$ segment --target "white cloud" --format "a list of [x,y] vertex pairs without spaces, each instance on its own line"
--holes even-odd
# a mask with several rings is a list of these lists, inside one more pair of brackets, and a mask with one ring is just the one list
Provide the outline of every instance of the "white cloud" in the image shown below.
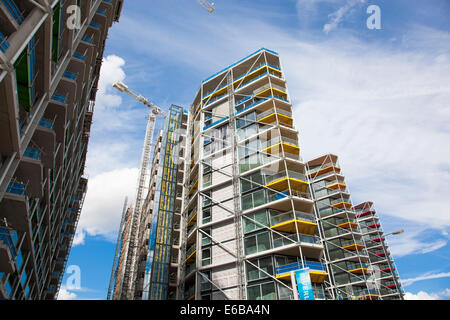
[[77,296],[74,292],[71,292],[68,290],[63,286],[61,286],[59,290],[59,291],[58,295],[57,300],[74,300],[78,297]]
[[[338,154],[354,202],[373,200],[380,215],[402,218],[408,223],[422,226],[420,232],[416,233],[411,246],[415,251],[407,248],[405,243],[400,243],[396,251],[401,253],[426,252],[443,246],[445,240],[439,239],[428,241],[421,239],[421,232],[431,228],[441,230],[435,234],[441,236],[450,225],[448,211],[450,200],[447,194],[450,187],[450,149],[446,148],[450,140],[450,109],[447,104],[450,99],[450,84],[449,33],[412,25],[401,39],[402,47],[395,49],[389,40],[370,43],[342,33],[340,38],[326,38],[320,42],[307,40],[308,35],[298,32],[290,32],[251,16],[244,20],[238,15],[227,16],[215,15],[213,25],[209,17],[186,15],[179,19],[181,8],[177,7],[170,11],[161,12],[157,9],[148,16],[125,16],[116,28],[115,39],[127,37],[127,46],[143,59],[149,58],[170,61],[170,65],[196,71],[191,80],[200,82],[203,78],[261,47],[272,49],[280,53],[294,107],[295,124],[300,130],[300,142],[304,158],[309,159],[327,152]],[[192,34],[200,29],[208,42],[192,41]],[[296,3],[299,9],[314,2],[303,0]],[[324,0],[319,2],[335,6],[339,1]],[[133,34],[128,30],[141,30]]]
[[78,244],[83,244],[85,233],[93,236],[100,235],[107,237],[110,241],[115,241],[117,234],[115,233],[119,227],[125,196],[129,196],[129,204],[133,199],[137,178],[138,168],[124,168],[102,173],[89,179],[88,190],[78,226],[77,234]]
[[436,294],[429,294],[423,291],[419,291],[417,294],[409,293],[411,292],[406,292],[404,297],[406,301],[407,300],[439,300],[439,296]]
[[442,273],[426,273],[420,276],[413,278],[405,279],[401,280],[402,285],[404,286],[408,286],[416,282],[421,281],[435,279],[446,278],[450,277],[450,272],[444,272]]
[[110,108],[120,106],[122,102],[120,95],[111,93],[116,89],[112,89],[112,84],[117,81],[123,81],[125,78],[125,73],[123,70],[125,63],[124,59],[115,55],[110,55],[104,58],[100,72],[100,76],[98,85],[98,89],[96,103],[96,108]]
[[392,237],[388,239],[390,250],[393,256],[397,258],[412,254],[424,254],[432,252],[437,250],[447,245],[448,241],[446,240],[439,239],[424,241],[420,240],[420,236],[425,230],[418,228],[415,230],[411,228],[406,230],[409,230],[403,234],[399,236]]
[[323,31],[328,34],[331,31],[337,27],[343,20],[352,10],[356,5],[367,2],[364,0],[349,0],[345,5],[341,7],[333,13],[329,14],[330,22],[324,25],[323,27]]

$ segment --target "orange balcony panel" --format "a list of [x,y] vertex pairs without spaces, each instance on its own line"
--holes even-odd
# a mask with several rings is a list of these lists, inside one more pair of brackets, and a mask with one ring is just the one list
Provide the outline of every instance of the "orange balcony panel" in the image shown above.
[[353,251],[361,251],[365,246],[361,244],[352,244],[348,245],[341,248]]
[[355,269],[349,270],[350,273],[362,275],[360,274],[368,274],[368,268],[359,268]]
[[340,203],[336,203],[332,205],[333,207],[342,209],[344,208],[349,209],[352,205],[351,203],[345,202],[338,202]]
[[308,175],[311,177],[317,177],[326,173],[333,172],[341,173],[340,172],[340,168],[336,166],[330,166],[323,168],[313,172]]
[[278,224],[270,227],[272,229],[279,231],[293,233],[297,232],[298,228],[299,233],[312,235],[315,233],[315,229],[317,225],[316,223],[301,220],[297,219],[298,220],[292,220],[281,223]]
[[345,190],[346,188],[346,184],[340,183],[336,183],[332,184],[328,186],[327,187],[327,188],[335,190]]
[[346,222],[347,223],[343,223],[336,226],[338,227],[348,229],[357,229],[358,225],[358,223]]

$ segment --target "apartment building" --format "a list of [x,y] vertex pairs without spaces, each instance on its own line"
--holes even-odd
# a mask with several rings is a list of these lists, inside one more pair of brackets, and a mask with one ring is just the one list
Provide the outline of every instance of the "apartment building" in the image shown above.
[[[379,224],[375,224],[374,212],[371,210],[372,202],[365,202],[353,207],[350,193],[341,167],[337,155],[327,154],[311,160],[307,162],[309,179],[315,202],[317,219],[319,224],[322,241],[324,242],[326,259],[330,271],[327,289],[334,298],[351,299],[389,299],[402,298],[401,292],[397,288],[397,283],[393,284],[398,278],[392,272],[392,268],[385,267],[387,254],[385,250],[386,246]],[[389,260],[386,264],[390,263],[394,261]]]
[[188,128],[187,167],[185,177],[188,186],[183,211],[183,222],[181,283],[177,299],[292,299],[298,296],[292,271],[308,267],[314,295],[318,299],[325,299],[324,282],[327,277],[327,272],[324,262],[324,247],[321,241],[314,212],[314,204],[307,176],[307,167],[300,155],[298,132],[293,123],[292,108],[279,56],[276,52],[266,49],[261,49],[206,79],[202,82],[191,107]]
[[403,299],[404,293],[401,286],[396,266],[389,249],[386,238],[389,234],[384,233],[380,219],[372,201],[366,201],[352,207],[356,214],[355,218],[359,225],[368,254],[371,267],[374,268],[374,277],[376,281],[380,283],[380,295],[383,300]]
[[[123,0],[52,0],[21,1],[15,0],[0,0],[0,229],[0,297],[8,299],[53,299],[57,297],[87,187],[87,178],[85,174],[85,162],[101,64],[108,31],[113,23],[119,21]],[[71,11],[69,6],[80,8],[79,24],[68,24],[77,10]]]

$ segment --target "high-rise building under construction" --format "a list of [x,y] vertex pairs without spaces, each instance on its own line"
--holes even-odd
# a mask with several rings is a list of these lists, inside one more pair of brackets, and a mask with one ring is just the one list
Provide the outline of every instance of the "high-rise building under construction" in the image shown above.
[[120,17],[123,0],[38,0],[34,1],[0,0],[0,299],[54,299],[58,294],[87,187],[87,178],[84,170],[99,77],[108,30]]
[[[371,258],[367,247],[371,232],[360,227],[360,207],[352,204],[335,155],[328,155],[306,162],[301,157],[298,133],[292,117],[292,107],[278,53],[263,48],[206,79],[202,83],[187,114],[187,130],[184,138],[178,145],[184,150],[182,160],[178,162],[178,174],[170,173],[171,185],[176,187],[166,200],[169,205],[163,208],[155,203],[146,210],[152,214],[149,238],[144,237],[140,247],[148,246],[145,272],[129,269],[130,273],[136,273],[135,286],[142,279],[141,289],[134,291],[134,299],[194,299],[198,300],[223,299],[368,299],[403,298],[391,259],[386,263]],[[159,171],[162,182],[166,176],[161,170],[173,169],[172,164],[162,162],[167,156],[176,154],[173,149],[160,151]],[[373,276],[378,269],[373,264],[379,264],[384,274]]]

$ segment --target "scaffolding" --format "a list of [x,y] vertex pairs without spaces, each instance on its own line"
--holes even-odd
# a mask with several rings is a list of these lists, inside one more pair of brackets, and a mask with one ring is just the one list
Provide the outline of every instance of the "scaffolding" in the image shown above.
[[[274,65],[279,63],[277,54],[269,50],[262,49],[207,79],[203,83],[191,108],[190,130],[192,147],[190,169],[185,180],[189,194],[185,202],[184,212],[186,225],[189,225],[191,212],[203,219],[203,209],[206,203],[216,206],[229,214],[219,221],[232,221],[235,229],[234,241],[237,243],[230,249],[221,239],[217,239],[204,230],[215,224],[205,223],[207,227],[195,226],[198,233],[196,237],[192,236],[193,228],[184,240],[185,247],[190,247],[184,255],[183,271],[194,256],[196,261],[195,268],[194,291],[185,288],[188,274],[183,272],[181,289],[188,294],[181,294],[186,299],[201,298],[200,278],[210,284],[221,293],[223,298],[236,298],[243,299],[247,297],[245,290],[247,284],[246,271],[249,265],[266,275],[276,283],[290,291],[289,298],[295,297],[295,289],[285,283],[280,275],[270,274],[248,259],[244,251],[243,219],[251,222],[272,234],[298,249],[299,268],[309,264],[302,249],[306,238],[301,220],[295,218],[288,222],[291,233],[279,231],[282,226],[264,224],[247,216],[256,210],[241,207],[242,191],[239,186],[245,181],[255,184],[273,197],[265,202],[281,201],[287,206],[294,212],[299,203],[309,208],[309,218],[315,221],[312,201],[308,191],[308,179],[299,180],[294,171],[290,172],[287,168],[294,168],[305,171],[306,167],[302,162],[297,141],[298,133],[293,127],[290,104],[282,75],[281,68]],[[220,247],[234,259],[237,271],[236,296],[231,296],[225,292],[223,287],[203,271],[198,271],[201,261],[197,251],[202,248],[203,239]],[[244,149],[249,153],[253,152],[264,157],[264,161],[244,171],[239,152]],[[218,200],[209,193],[216,187],[231,182],[232,189],[231,196]],[[243,131],[237,124],[241,121],[262,126],[262,130],[238,140]],[[223,152],[218,156],[231,154],[232,163],[226,163],[220,166],[212,165],[212,160],[219,152]],[[256,137],[263,137],[265,133],[265,144],[253,148],[249,146],[241,147],[244,143]],[[267,183],[258,183],[248,178],[257,168],[267,170],[261,174]],[[228,132],[221,137],[212,130],[228,122]],[[220,173],[227,180],[210,182],[213,178],[206,179],[205,175]],[[263,84],[251,92],[243,94],[244,90],[237,92],[249,85],[254,86],[258,81]],[[257,109],[259,117],[254,119],[247,119],[242,117]],[[210,107],[227,104],[228,110],[223,107],[220,112],[211,112]],[[308,232],[315,234],[316,222],[312,222]],[[215,150],[207,145],[218,143],[222,146]],[[320,282],[325,280],[323,276],[328,273],[321,270]],[[317,247],[318,252],[323,251],[323,246],[318,242]],[[241,72],[234,78],[233,69]],[[210,91],[205,92],[205,84],[209,84]],[[317,258],[318,263],[323,260],[320,253]],[[200,175],[200,163],[204,174]],[[271,61],[266,57],[271,54]],[[204,124],[202,131],[200,123]],[[225,204],[233,202],[231,206]]]

